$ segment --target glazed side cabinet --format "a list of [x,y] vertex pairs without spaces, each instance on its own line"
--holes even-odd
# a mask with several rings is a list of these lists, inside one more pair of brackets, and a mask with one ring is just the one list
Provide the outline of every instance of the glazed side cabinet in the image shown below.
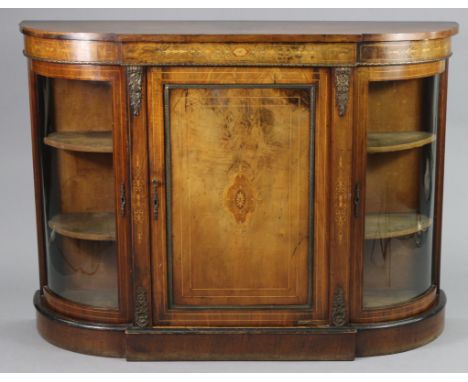
[[443,329],[445,297],[439,283],[448,59],[451,54],[450,38],[459,29],[456,23],[242,22],[35,22],[22,22],[29,73],[40,287],[34,298],[39,333],[50,342],[73,351],[138,360],[299,360],[344,359],[409,350],[435,339]]

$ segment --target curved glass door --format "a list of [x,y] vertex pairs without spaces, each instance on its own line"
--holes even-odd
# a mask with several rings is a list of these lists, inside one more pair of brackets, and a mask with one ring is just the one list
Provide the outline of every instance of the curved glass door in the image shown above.
[[118,305],[118,285],[117,268],[113,154],[113,109],[111,83],[103,81],[86,81],[38,76],[38,89],[41,106],[41,143],[44,220],[47,263],[47,288],[58,296],[73,302],[94,307],[116,309]]
[[404,303],[425,293],[433,284],[432,272],[433,262],[432,253],[433,241],[434,185],[436,154],[437,116],[439,75],[430,77],[413,79],[369,82],[368,97],[366,194],[365,207],[364,281],[363,302],[364,309],[380,308]]

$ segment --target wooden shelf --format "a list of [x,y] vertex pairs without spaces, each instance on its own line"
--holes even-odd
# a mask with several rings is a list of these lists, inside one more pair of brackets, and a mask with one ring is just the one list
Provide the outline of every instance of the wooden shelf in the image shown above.
[[415,290],[398,290],[386,289],[384,290],[370,290],[364,291],[364,308],[375,308],[386,307],[390,306],[404,303],[410,301],[418,296],[422,293]]
[[99,241],[115,241],[115,217],[113,213],[68,213],[54,216],[48,223],[49,227],[56,232],[64,236],[77,239]]
[[404,236],[416,233],[426,229],[432,225],[432,220],[424,215],[408,213],[393,213],[389,214],[370,214],[366,215],[365,226],[365,239],[369,240],[390,238]]
[[380,133],[368,133],[368,142],[367,153],[379,153],[392,152],[411,149],[420,147],[435,141],[437,135],[427,132],[402,132]]
[[52,133],[45,137],[44,138],[44,143],[55,148],[73,151],[103,153],[112,153],[113,149],[112,131],[107,131],[105,132],[58,132]]
[[98,289],[100,290],[66,290],[60,293],[59,296],[68,300],[72,302],[77,303],[84,305],[97,307],[102,308],[110,308],[110,309],[118,307],[118,295],[116,290]]

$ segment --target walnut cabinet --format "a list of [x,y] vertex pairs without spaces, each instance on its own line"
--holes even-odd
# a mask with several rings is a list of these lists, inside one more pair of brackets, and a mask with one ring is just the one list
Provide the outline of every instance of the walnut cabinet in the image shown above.
[[50,342],[73,351],[138,360],[300,360],[343,359],[404,351],[436,339],[443,329],[445,296],[439,284],[447,78],[451,36],[458,32],[456,23],[244,22],[36,22],[22,22],[29,74],[40,284],[34,298],[39,333]]

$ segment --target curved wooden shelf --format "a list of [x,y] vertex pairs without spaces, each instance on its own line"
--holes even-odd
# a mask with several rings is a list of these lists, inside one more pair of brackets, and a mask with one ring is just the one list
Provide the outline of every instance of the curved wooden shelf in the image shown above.
[[116,290],[101,290],[68,290],[61,293],[59,297],[66,299],[73,303],[76,303],[96,308],[113,309],[118,309],[118,296]]
[[85,152],[104,153],[113,153],[113,148],[112,131],[107,131],[105,132],[58,132],[52,133],[43,138],[46,145],[65,150]]
[[365,239],[369,240],[390,238],[404,236],[416,233],[426,229],[432,225],[432,219],[426,216],[414,213],[393,213],[389,214],[370,214],[366,215],[365,228]]
[[368,309],[381,308],[385,308],[391,306],[400,304],[405,303],[414,299],[421,295],[423,293],[413,290],[393,290],[387,289],[385,290],[370,290],[364,292],[364,308]]
[[379,133],[368,133],[368,142],[367,153],[380,153],[400,151],[420,147],[433,142],[436,140],[436,134],[425,132],[413,131],[415,132],[401,132]]
[[60,214],[53,217],[48,223],[49,227],[56,232],[64,236],[77,239],[99,241],[115,241],[115,217],[113,213],[102,212],[104,213],[74,213]]

